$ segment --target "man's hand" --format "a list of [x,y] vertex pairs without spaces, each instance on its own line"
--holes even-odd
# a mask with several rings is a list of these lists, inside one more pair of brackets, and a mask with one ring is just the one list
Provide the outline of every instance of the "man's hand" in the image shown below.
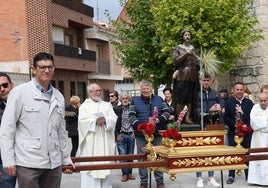
[[167,120],[174,120],[175,116],[174,115],[170,115],[169,119]]
[[193,51],[191,49],[187,49],[186,52],[187,54],[192,55],[193,55]]
[[5,167],[5,171],[8,175],[12,176],[16,176],[16,170],[17,172],[16,166],[7,166],[9,167]]
[[[72,163],[72,164],[64,166],[68,168],[66,168],[64,168],[63,173],[70,174],[72,174],[74,169],[76,169],[74,163]],[[73,168],[69,168],[67,167],[68,166],[70,166],[71,165],[72,167]]]
[[121,142],[122,140],[121,134],[119,134],[116,138],[117,143],[118,142]]
[[221,106],[220,105],[216,103],[216,104],[213,105],[210,109],[210,111],[221,111]]
[[103,125],[107,122],[106,121],[105,117],[98,117],[96,120],[96,124],[99,125]]

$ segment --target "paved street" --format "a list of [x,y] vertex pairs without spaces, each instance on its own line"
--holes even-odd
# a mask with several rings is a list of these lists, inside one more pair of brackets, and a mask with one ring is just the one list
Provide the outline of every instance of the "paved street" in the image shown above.
[[[196,182],[195,173],[185,173],[181,174],[177,174],[176,179],[177,180],[173,181],[169,180],[169,175],[165,174],[165,182],[166,188],[195,188],[196,186]],[[130,180],[126,182],[122,183],[121,180],[121,171],[119,170],[113,170],[113,188],[139,188],[139,183],[138,170],[136,169],[135,168],[133,174],[136,178],[136,180]],[[252,188],[260,188],[261,186],[248,185],[245,180],[244,175],[240,176],[236,176],[234,184],[229,185],[225,183],[228,174],[227,170],[223,172],[224,180],[224,188],[243,188],[247,187]],[[75,174],[69,175],[64,174],[63,177],[62,184],[61,188],[80,188],[80,177],[79,173],[73,173]],[[215,176],[218,182],[220,182],[220,171],[215,171]],[[203,178],[207,180],[207,172],[203,172]],[[156,187],[152,174],[152,188]],[[206,180],[205,183],[205,188],[211,187],[206,184]]]

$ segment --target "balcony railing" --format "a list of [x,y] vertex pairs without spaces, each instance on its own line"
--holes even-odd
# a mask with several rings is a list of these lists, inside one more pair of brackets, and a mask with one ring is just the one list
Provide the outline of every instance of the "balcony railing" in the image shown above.
[[58,44],[54,43],[54,49],[55,49],[54,53],[55,55],[68,57],[80,59],[94,61],[96,61],[96,52],[94,51],[87,50],[79,48],[77,48],[60,44]]
[[88,16],[93,17],[94,17],[94,15],[93,8],[80,2],[73,0],[52,0],[52,2],[68,8],[72,10],[74,10]]
[[111,74],[110,67],[110,62],[106,61],[97,61],[97,63],[98,71],[97,69],[98,74],[105,74],[109,75]]

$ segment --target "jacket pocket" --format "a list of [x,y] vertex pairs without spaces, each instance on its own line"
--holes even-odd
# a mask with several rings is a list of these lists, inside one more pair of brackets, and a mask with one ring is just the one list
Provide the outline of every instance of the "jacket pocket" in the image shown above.
[[24,148],[39,149],[41,147],[41,143],[40,138],[36,137],[24,137],[21,142],[21,144]]
[[27,105],[25,107],[25,111],[30,112],[39,112],[40,110],[39,106]]
[[57,109],[57,113],[60,113],[58,114],[63,115],[65,111],[65,110],[62,106],[58,106]]

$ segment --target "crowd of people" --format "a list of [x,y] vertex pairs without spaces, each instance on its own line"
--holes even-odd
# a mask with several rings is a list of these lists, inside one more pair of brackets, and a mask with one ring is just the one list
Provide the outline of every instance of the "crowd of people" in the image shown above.
[[[80,99],[77,95],[70,98],[70,104],[65,106],[65,100],[61,93],[51,85],[51,81],[55,67],[53,55],[43,52],[39,53],[34,57],[32,69],[35,76],[32,80],[13,88],[13,84],[10,78],[6,73],[0,72],[0,120],[1,124],[0,131],[1,156],[0,165],[0,187],[7,187],[14,188],[17,180],[18,187],[36,188],[43,187],[59,188],[61,183],[62,166],[71,166],[76,169],[70,157],[98,156],[115,155],[115,148],[119,155],[135,154],[135,143],[137,154],[144,154],[143,149],[147,142],[143,134],[137,130],[141,123],[147,122],[155,124],[154,139],[152,144],[156,146],[161,145],[161,136],[158,131],[167,129],[167,124],[176,121],[184,106],[189,107],[183,122],[187,124],[196,123],[206,126],[216,124],[225,124],[228,131],[227,136],[228,146],[235,146],[234,137],[236,133],[237,109],[239,108],[240,118],[245,124],[252,127],[253,132],[245,135],[242,144],[244,148],[268,147],[268,84],[263,84],[258,95],[259,102],[254,103],[250,96],[249,89],[241,82],[235,83],[229,93],[227,89],[216,90],[211,88],[212,78],[207,72],[198,84],[195,76],[190,74],[198,74],[198,62],[195,56],[194,48],[189,45],[191,36],[189,31],[182,31],[181,36],[183,44],[174,49],[173,57],[176,68],[174,79],[174,91],[170,86],[163,89],[164,99],[153,93],[153,87],[150,81],[142,81],[140,85],[140,95],[133,98],[127,93],[119,93],[114,90],[109,92],[109,101],[102,101],[103,94],[101,86],[96,83],[92,83],[87,86],[88,98],[80,104]],[[99,170],[81,171],[81,187],[112,188],[112,178],[111,169]],[[245,169],[245,178],[248,183],[268,186],[267,160],[248,162],[249,169]],[[149,176],[146,168],[139,168],[140,188],[147,188],[149,183]],[[157,170],[153,172],[157,188],[165,188],[163,173]],[[136,179],[132,172],[132,168],[122,168],[122,182]],[[214,187],[221,187],[214,176],[214,171],[208,171],[207,185]],[[196,172],[197,181],[196,188],[204,188],[204,182],[201,172]],[[235,183],[235,170],[229,170],[227,184]],[[68,143],[68,136],[71,140],[72,148],[70,153]],[[64,173],[71,174],[72,168],[65,168]],[[123,160],[119,162],[133,162]],[[188,60],[191,65],[186,65]],[[196,89],[203,87],[201,91]],[[189,91],[184,89],[189,87]]]

